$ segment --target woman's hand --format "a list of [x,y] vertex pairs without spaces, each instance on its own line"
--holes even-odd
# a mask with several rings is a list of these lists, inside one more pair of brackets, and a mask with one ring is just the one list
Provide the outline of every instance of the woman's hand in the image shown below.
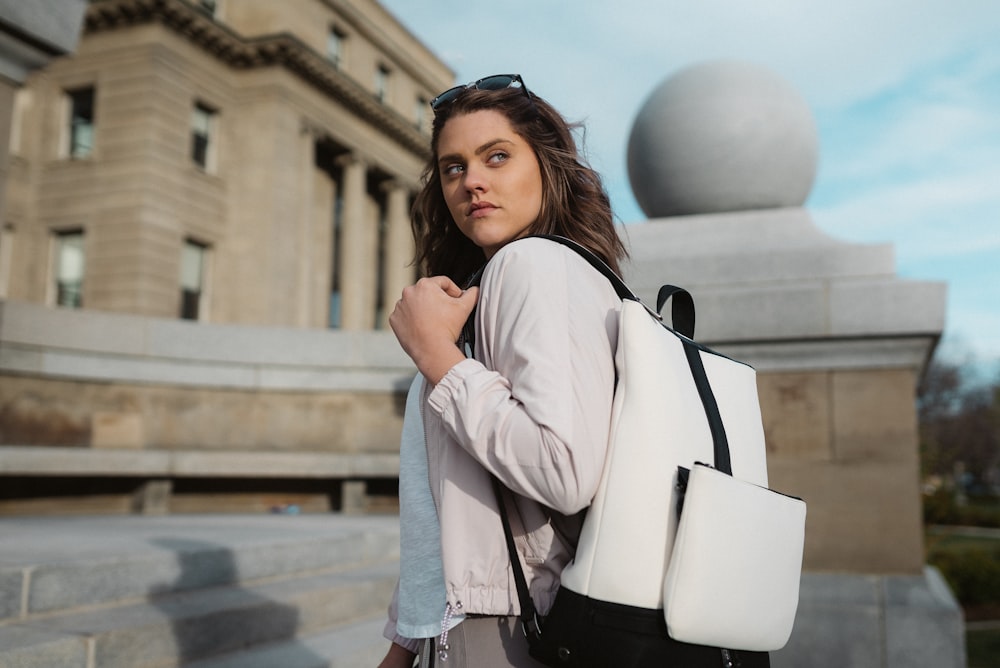
[[448,277],[436,276],[422,279],[415,284],[404,289],[402,295],[389,319],[389,323],[405,352],[409,355],[423,375],[432,385],[436,385],[453,366],[464,359],[464,353],[457,347],[456,342],[466,321],[476,304],[479,292],[478,288],[474,287],[464,291]]
[[417,655],[394,643],[393,643],[382,661],[377,668],[412,668]]

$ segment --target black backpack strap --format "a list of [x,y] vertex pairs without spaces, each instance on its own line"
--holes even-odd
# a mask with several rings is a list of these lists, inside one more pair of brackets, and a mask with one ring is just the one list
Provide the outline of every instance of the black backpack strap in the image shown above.
[[658,290],[656,312],[660,314],[667,300],[672,298],[671,311],[672,329],[689,339],[694,340],[695,322],[695,310],[693,297],[687,290],[673,285],[664,285]]
[[586,247],[568,238],[557,235],[539,234],[533,236],[550,240],[570,248],[582,257],[609,280],[618,295],[621,299],[629,299],[635,301],[641,301],[624,282],[602,259]]
[[502,485],[496,477],[492,475],[492,481],[504,532],[521,610],[520,619],[522,630],[531,645],[541,636],[541,626],[537,611],[531,598],[525,575],[516,548],[509,520]]
[[[457,343],[458,347],[470,358],[474,356],[475,336],[475,320],[478,308],[478,303],[473,308],[464,324]],[[479,286],[485,269],[485,264],[464,282],[463,290]]]
[[[695,309],[693,297],[687,290],[673,285],[663,285],[657,294],[656,315],[660,315],[667,300],[672,298],[671,309],[671,321],[673,329],[689,339],[694,340],[695,322]],[[573,250],[582,257],[593,267],[608,279],[619,298],[642,302],[624,282],[600,257],[584,246],[568,238],[557,235],[539,234],[534,236],[556,242]],[[464,327],[460,344],[464,343],[474,347],[474,318],[476,312],[474,308]],[[466,281],[465,289],[479,285],[485,268],[485,264]]]
[[683,347],[695,385],[702,403],[712,438],[713,444],[715,468],[728,475],[732,476],[732,469],[729,445],[722,417],[702,360],[700,348],[692,342],[682,341]]
[[[666,301],[672,297],[671,312],[672,328],[689,339],[694,339],[695,309],[693,297],[687,290],[673,285],[665,285],[660,288],[657,298],[656,315],[660,314]],[[640,302],[638,298],[624,282],[599,256],[575,241],[558,235],[535,235],[561,244],[570,248],[576,252],[609,280],[620,298]]]

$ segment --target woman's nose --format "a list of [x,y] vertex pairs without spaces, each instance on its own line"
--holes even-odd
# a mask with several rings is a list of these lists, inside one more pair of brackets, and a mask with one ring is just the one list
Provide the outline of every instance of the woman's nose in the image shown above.
[[485,191],[487,188],[487,184],[484,171],[481,167],[475,166],[469,166],[466,168],[464,184],[468,191]]

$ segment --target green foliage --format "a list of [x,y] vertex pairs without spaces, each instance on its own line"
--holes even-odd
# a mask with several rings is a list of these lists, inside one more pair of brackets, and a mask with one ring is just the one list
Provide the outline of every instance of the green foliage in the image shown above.
[[928,551],[927,562],[938,568],[962,606],[967,620],[983,620],[1000,619],[1000,532],[988,529],[953,528],[939,526],[928,527],[926,537]]
[[924,520],[927,525],[950,525],[1000,528],[1000,505],[995,497],[988,497],[972,498],[966,503],[961,505],[956,502],[954,493],[943,488],[923,497]]
[[967,371],[954,364],[934,360],[927,370],[918,389],[918,404],[922,471],[925,476],[934,476],[946,480],[954,478],[953,484],[967,490],[982,489],[987,491],[1000,483],[1000,379],[990,384],[974,383],[966,380]]
[[968,631],[966,636],[967,640],[968,668],[996,668],[996,658],[1000,656],[1000,629]]
[[[968,383],[960,366],[934,361],[925,375],[918,392],[921,468],[927,482],[937,486],[936,492],[923,497],[924,518],[927,525],[948,525],[964,527],[929,526],[927,534],[927,562],[938,568],[962,606],[966,620],[1000,620],[1000,534],[990,528],[1000,528],[1000,409],[1000,378],[985,386]],[[996,666],[996,657],[1000,656],[1000,628],[991,626],[966,633],[969,668]],[[969,527],[986,527],[980,531]]]
[[963,607],[970,607],[1000,604],[1000,546],[996,546],[991,549],[977,547],[959,551],[944,551],[931,555],[930,563],[939,569]]

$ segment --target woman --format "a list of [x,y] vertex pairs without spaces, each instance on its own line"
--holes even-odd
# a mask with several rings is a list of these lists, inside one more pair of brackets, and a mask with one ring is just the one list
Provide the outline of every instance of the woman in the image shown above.
[[[424,172],[425,185],[414,204],[413,226],[423,279],[405,290],[389,320],[392,330],[420,372],[408,399],[401,453],[401,576],[385,633],[393,642],[381,668],[409,667],[422,650],[422,666],[541,666],[528,657],[526,640],[516,624],[519,607],[491,475],[509,491],[505,504],[536,608],[544,615],[553,602],[562,568],[573,556],[584,511],[596,492],[606,451],[614,384],[614,356],[620,300],[606,279],[571,250],[548,240],[521,238],[538,233],[565,235],[591,249],[616,270],[625,250],[615,228],[608,198],[598,175],[581,161],[569,124],[546,102],[529,92],[518,75],[498,75],[446,91],[431,103],[435,112],[431,158]],[[475,307],[475,358],[468,358],[456,342]],[[460,288],[485,263],[480,288]]]

